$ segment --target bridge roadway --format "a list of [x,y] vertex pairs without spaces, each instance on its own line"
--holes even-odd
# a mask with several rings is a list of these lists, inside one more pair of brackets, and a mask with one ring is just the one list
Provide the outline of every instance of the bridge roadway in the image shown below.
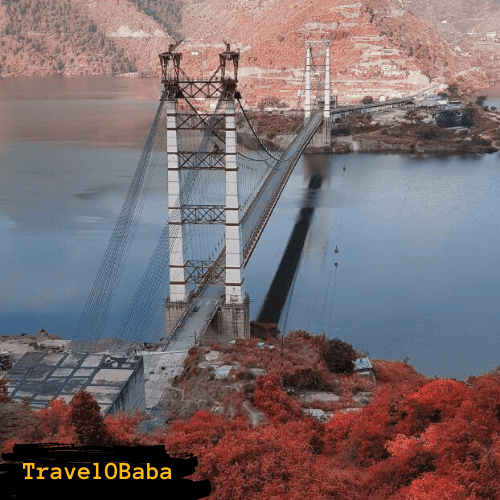
[[167,340],[162,352],[175,352],[186,351],[195,344],[206,331],[212,319],[216,312],[225,290],[223,285],[206,285],[192,301],[188,309],[175,330]]
[[348,114],[352,112],[367,112],[380,110],[385,108],[389,108],[408,105],[415,105],[414,101],[412,97],[406,97],[400,98],[392,99],[380,102],[380,101],[367,104],[359,104],[347,106],[343,106],[332,108],[330,112],[331,116]]

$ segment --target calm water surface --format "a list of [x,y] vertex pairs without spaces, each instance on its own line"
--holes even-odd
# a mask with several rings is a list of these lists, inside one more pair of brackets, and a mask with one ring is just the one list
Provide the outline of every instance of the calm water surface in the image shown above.
[[[415,367],[426,374],[462,378],[499,366],[500,240],[500,155],[442,158],[360,154],[356,155],[305,155],[297,166],[247,268],[245,284],[251,297],[251,317],[257,316],[297,216],[310,175],[321,172],[324,182],[295,281],[279,326],[285,331],[300,328],[344,339],[374,357],[402,360],[407,355]],[[42,328],[71,339],[93,282],[158,105],[159,89],[157,79],[61,78],[0,80],[0,278],[0,333],[35,332]],[[118,330],[165,221],[166,207],[166,169],[159,167],[156,172],[105,332],[111,336]]]

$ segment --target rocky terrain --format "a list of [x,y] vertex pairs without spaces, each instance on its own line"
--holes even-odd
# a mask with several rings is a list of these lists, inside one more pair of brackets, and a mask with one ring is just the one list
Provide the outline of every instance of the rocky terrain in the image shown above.
[[[482,68],[480,58],[457,49],[440,34],[425,17],[427,10],[414,9],[412,3],[384,0],[318,0],[314,2],[296,2],[269,0],[226,1],[216,0],[157,1],[147,0],[101,0],[97,2],[78,0],[4,0],[0,6],[0,76],[20,76],[111,74],[158,75],[158,55],[174,40],[182,39],[183,65],[191,75],[209,75],[215,70],[224,39],[241,50],[240,79],[243,95],[248,106],[253,107],[272,96],[290,108],[303,106],[298,92],[302,85],[306,41],[318,42],[330,39],[332,91],[344,102],[355,102],[368,95],[392,97],[454,83],[464,92],[486,88],[497,73]],[[313,63],[323,65],[324,45],[316,42],[313,46]],[[488,0],[481,0],[492,8],[479,10],[476,18],[499,9]],[[477,18],[477,29],[487,30],[489,25]],[[481,41],[491,45],[497,41],[490,38]],[[312,85],[320,85],[319,71]]]
[[336,125],[332,139],[332,150],[338,153],[355,151],[362,152],[392,152],[417,154],[421,153],[432,154],[460,154],[469,153],[482,154],[500,151],[500,113],[483,107],[484,106],[470,104],[454,111],[446,111],[442,109],[431,109],[417,108],[410,110],[401,109],[382,113],[375,113],[370,116],[358,116],[352,115],[341,120]]
[[[166,421],[187,420],[198,410],[210,410],[216,414],[224,414],[232,418],[237,414],[244,414],[254,426],[267,419],[253,395],[259,388],[257,379],[282,373],[287,393],[294,398],[304,414],[325,422],[336,412],[341,413],[357,411],[370,403],[377,380],[372,369],[361,373],[353,373],[350,360],[360,356],[350,346],[339,341],[341,346],[347,346],[347,353],[339,354],[336,360],[348,363],[348,369],[342,366],[339,372],[331,373],[323,356],[329,341],[322,336],[312,336],[304,331],[296,331],[281,341],[275,337],[278,331],[270,325],[253,324],[253,333],[268,340],[259,342],[259,338],[243,341],[192,348],[185,362],[183,371],[166,391],[164,404]],[[16,363],[25,352],[61,352],[68,348],[70,342],[41,329],[37,334],[6,335],[0,336],[0,379],[8,376],[6,368]],[[25,406],[13,403],[4,398],[3,405],[0,397],[0,423],[6,428],[0,434],[0,443],[14,433],[17,426],[14,416],[28,418],[29,412]],[[376,366],[385,362],[375,361]]]
[[35,352],[39,351],[52,352],[61,352],[68,348],[70,341],[61,339],[58,335],[51,334],[42,329],[37,334],[30,334],[22,333],[18,335],[0,335],[0,378],[7,369],[27,352]]
[[[171,389],[166,395],[166,421],[187,420],[197,411],[210,409],[213,413],[228,415],[232,418],[239,414],[245,415],[254,426],[267,419],[254,395],[259,389],[259,378],[283,374],[286,393],[294,398],[303,413],[326,422],[335,412],[342,413],[357,411],[369,403],[376,385],[376,378],[372,370],[361,373],[329,373],[321,353],[324,348],[325,338],[311,336],[303,331],[296,331],[285,337],[283,344],[277,338],[262,342],[255,338],[249,341],[239,341],[235,344],[214,344],[210,346],[192,348],[185,362],[183,373],[177,377]],[[384,362],[376,361],[374,366]]]
[[372,374],[364,377],[344,370],[357,354],[350,345],[338,340],[295,330],[281,340],[269,338],[261,343],[256,339],[191,349],[182,374],[178,376],[174,387],[177,394],[169,414],[169,425],[146,434],[144,415],[125,413],[103,417],[90,393],[82,391],[68,404],[60,400],[52,401],[49,408],[35,412],[8,397],[5,380],[0,380],[0,449],[5,454],[12,453],[16,444],[57,443],[80,446],[158,446],[167,450],[170,456],[182,458],[191,453],[198,461],[190,480],[211,482],[211,498],[262,500],[279,498],[302,499],[305,491],[314,499],[387,500],[419,499],[488,500],[499,499],[498,456],[500,377],[499,369],[463,381],[425,377],[405,362],[372,361]]
[[488,0],[479,0],[472,2],[465,0],[420,0],[416,3],[409,0],[391,0],[394,4],[405,9],[418,17],[435,30],[449,43],[453,51],[467,58],[485,69],[489,78],[498,81],[500,74],[500,6],[498,1]]

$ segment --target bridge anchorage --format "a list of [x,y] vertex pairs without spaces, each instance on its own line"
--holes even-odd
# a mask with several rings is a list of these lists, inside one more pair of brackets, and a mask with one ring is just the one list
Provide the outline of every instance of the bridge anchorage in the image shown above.
[[[162,69],[163,94],[166,106],[167,128],[168,215],[170,247],[170,262],[169,266],[170,294],[165,304],[165,316],[166,338],[172,340],[182,323],[190,322],[196,342],[207,342],[224,339],[249,338],[250,333],[249,312],[249,301],[243,287],[242,235],[240,216],[240,199],[238,187],[237,142],[235,116],[235,99],[242,98],[237,89],[239,52],[232,50],[226,42],[226,50],[219,54],[219,67],[209,79],[190,79],[181,68],[182,53],[175,52],[176,45],[171,45],[168,51],[159,55]],[[186,257],[186,240],[189,236],[187,225],[224,226],[224,248],[215,259]],[[214,174],[224,172],[225,203],[207,203],[201,190],[204,186],[195,182],[195,173],[200,170]],[[215,102],[215,112],[206,113],[208,100]],[[214,185],[218,181],[206,179],[206,183]],[[198,323],[193,313],[200,311]],[[179,104],[182,99],[184,103],[182,110]],[[234,73],[229,76],[230,65]]]

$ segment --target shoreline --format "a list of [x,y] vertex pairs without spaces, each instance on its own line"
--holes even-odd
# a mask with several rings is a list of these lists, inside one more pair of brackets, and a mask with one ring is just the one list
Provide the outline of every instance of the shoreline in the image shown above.
[[451,111],[434,110],[428,111],[419,109],[407,111],[379,113],[368,117],[349,115],[334,123],[330,147],[318,148],[309,147],[304,150],[308,153],[331,153],[340,154],[353,153],[408,154],[414,155],[425,154],[444,156],[479,154],[492,154],[500,151],[500,113],[478,105],[460,108],[456,113],[459,118],[469,113],[471,118],[467,125],[446,127],[436,123],[436,117]]

